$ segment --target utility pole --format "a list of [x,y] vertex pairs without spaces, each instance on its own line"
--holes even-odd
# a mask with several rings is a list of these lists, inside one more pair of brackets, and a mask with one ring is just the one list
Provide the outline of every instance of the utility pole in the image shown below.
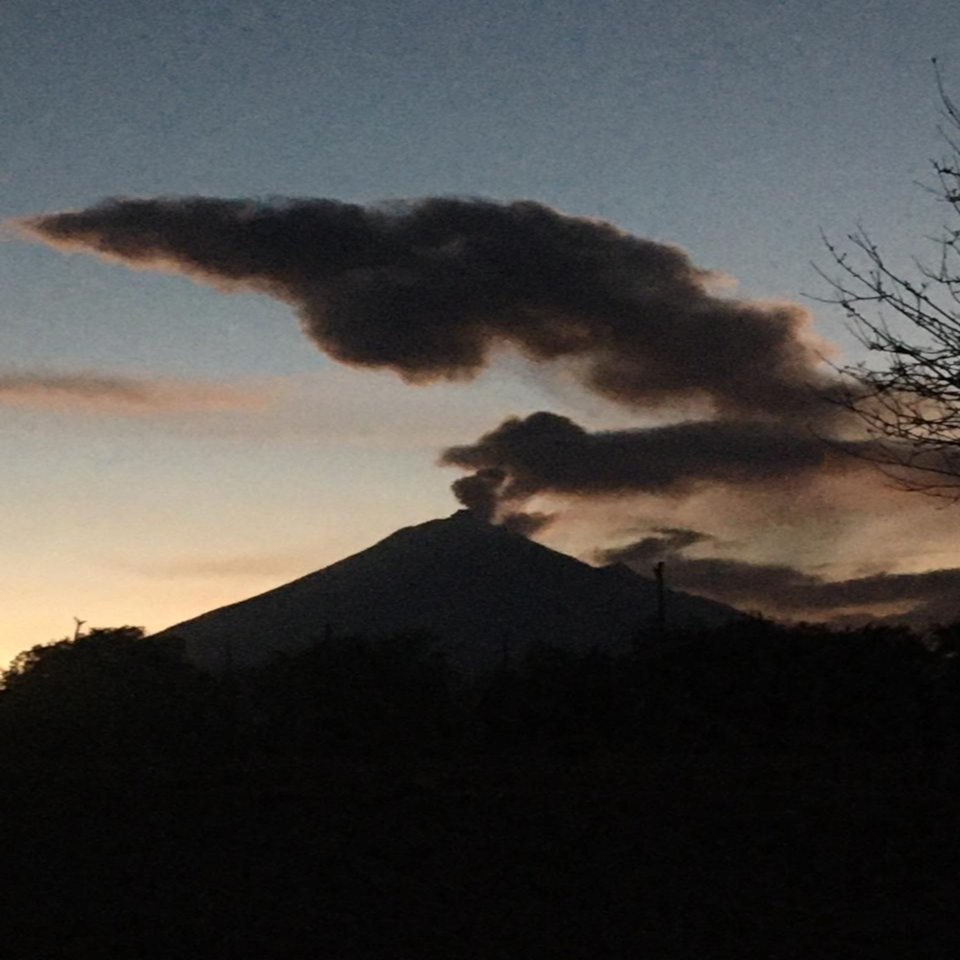
[[654,565],[653,570],[657,586],[657,629],[661,636],[665,633],[667,620],[666,613],[666,592],[664,578],[665,562],[659,561]]

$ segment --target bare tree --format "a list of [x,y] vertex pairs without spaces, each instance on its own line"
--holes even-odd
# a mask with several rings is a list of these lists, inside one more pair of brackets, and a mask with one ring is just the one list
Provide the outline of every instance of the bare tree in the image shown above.
[[935,177],[933,184],[924,187],[949,208],[948,220],[931,239],[936,254],[929,260],[914,259],[914,278],[899,273],[862,227],[847,238],[854,249],[845,251],[824,236],[836,273],[819,272],[831,285],[832,293],[825,301],[842,306],[857,337],[867,350],[881,357],[881,364],[863,362],[840,369],[844,385],[839,402],[856,415],[874,441],[869,456],[903,487],[960,501],[960,109],[945,91],[941,73],[933,60],[943,119],[938,129],[948,148],[945,158],[931,161]]

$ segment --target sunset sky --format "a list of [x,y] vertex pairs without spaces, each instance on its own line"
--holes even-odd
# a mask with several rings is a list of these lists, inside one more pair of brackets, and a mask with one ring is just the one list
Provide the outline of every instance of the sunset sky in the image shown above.
[[[919,186],[942,147],[931,57],[939,58],[947,88],[960,92],[960,21],[950,0],[677,2],[408,0],[166,3],[8,0],[0,9],[0,174],[5,220],[83,209],[111,197],[325,198],[359,204],[442,196],[536,201],[570,216],[607,220],[630,235],[680,246],[696,266],[734,278],[707,280],[711,298],[794,301],[814,314],[807,340],[848,362],[860,356],[838,310],[809,299],[829,292],[812,265],[829,266],[820,231],[840,240],[860,223],[903,270],[949,212]],[[333,360],[299,329],[290,300],[240,286],[229,294],[186,277],[176,257],[135,270],[28,238],[8,225],[0,245],[0,436],[3,444],[0,662],[31,645],[70,633],[75,615],[96,625],[138,624],[153,630],[277,585],[363,548],[397,528],[453,512],[451,485],[464,471],[436,464],[445,447],[469,447],[508,417],[548,410],[593,431],[640,429],[704,415],[682,389],[624,403],[588,385],[570,362],[532,361],[491,334],[489,360],[473,379],[410,385],[393,368],[365,369]],[[712,473],[692,490],[647,484],[626,494],[589,485],[539,488],[525,507],[558,513],[538,538],[581,557],[628,544],[642,569],[659,538],[693,578],[743,575],[748,563],[778,592],[792,578],[793,614],[870,608],[882,614],[932,600],[922,572],[942,568],[936,596],[960,591],[960,508],[889,490],[864,471],[825,468],[813,477],[773,482]],[[897,602],[879,604],[876,577],[891,573]],[[446,458],[462,466],[489,466],[476,448]],[[751,609],[762,605],[749,590],[726,598]]]

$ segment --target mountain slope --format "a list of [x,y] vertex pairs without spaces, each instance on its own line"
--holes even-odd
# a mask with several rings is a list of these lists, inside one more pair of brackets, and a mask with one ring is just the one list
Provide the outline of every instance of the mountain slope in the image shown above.
[[[190,659],[210,669],[259,662],[278,650],[296,650],[331,633],[375,636],[423,628],[440,638],[452,663],[469,672],[491,667],[533,643],[549,643],[585,650],[597,644],[623,649],[641,627],[652,622],[656,609],[656,586],[639,575],[595,568],[461,511],[451,517],[401,529],[370,548],[288,584],[168,628],[162,634],[183,637]],[[671,626],[715,625],[738,615],[731,608],[700,598],[671,593],[668,605]]]

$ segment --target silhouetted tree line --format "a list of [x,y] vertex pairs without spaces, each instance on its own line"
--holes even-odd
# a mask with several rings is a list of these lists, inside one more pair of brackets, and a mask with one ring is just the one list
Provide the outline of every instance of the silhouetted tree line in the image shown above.
[[25,651],[4,674],[0,701],[0,805],[8,899],[2,934],[6,955],[17,957],[484,957],[940,956],[960,931],[951,893],[960,861],[957,756],[960,739],[960,627],[945,628],[928,639],[890,626],[841,631],[752,620],[707,633],[641,639],[629,656],[535,648],[482,678],[466,679],[450,668],[434,638],[410,633],[379,642],[335,636],[261,666],[210,676],[187,663],[177,642],[146,639],[137,628],[102,630]]

